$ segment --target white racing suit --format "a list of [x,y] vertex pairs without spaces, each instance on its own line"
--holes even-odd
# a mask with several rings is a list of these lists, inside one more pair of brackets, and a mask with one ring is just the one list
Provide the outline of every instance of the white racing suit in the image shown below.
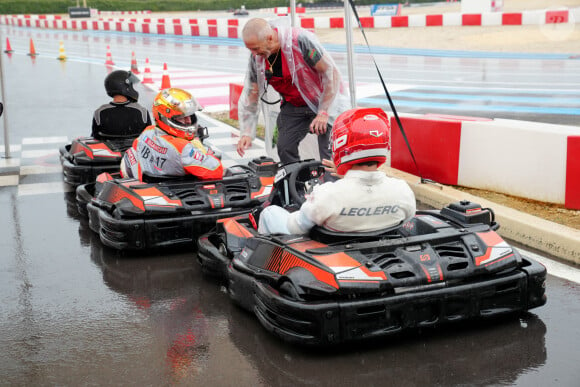
[[144,130],[125,153],[121,163],[121,176],[142,179],[143,173],[156,176],[182,176],[188,174],[194,175],[201,179],[221,179],[223,175],[223,168],[220,160],[216,157],[197,139],[190,141],[170,135],[156,126],[150,126]]
[[346,232],[362,232],[373,231],[398,225],[403,223],[415,215],[416,203],[414,193],[405,181],[396,178],[388,177],[383,171],[371,171],[349,170],[343,178],[333,182],[329,182],[316,186],[298,211],[291,213],[277,206],[270,206],[265,208],[260,215],[258,232],[265,234],[275,233],[290,234],[306,234],[315,224],[333,231]]

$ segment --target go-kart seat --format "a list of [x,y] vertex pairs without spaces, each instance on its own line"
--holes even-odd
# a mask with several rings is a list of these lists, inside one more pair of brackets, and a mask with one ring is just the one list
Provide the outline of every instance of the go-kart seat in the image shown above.
[[179,181],[183,180],[194,181],[200,180],[196,176],[192,175],[184,175],[180,176],[168,175],[153,175],[145,171],[142,174],[142,181],[148,183],[156,183],[172,181]]
[[381,237],[400,237],[401,235],[399,228],[401,227],[402,223],[397,224],[397,225],[373,231],[363,232],[342,232],[329,230],[320,226],[314,226],[310,231],[309,235],[311,239],[324,243],[330,243],[339,242],[347,240],[358,239],[376,238]]
[[116,135],[102,132],[98,132],[98,135],[100,139],[107,140],[134,140],[137,136],[138,138],[138,134],[124,135]]

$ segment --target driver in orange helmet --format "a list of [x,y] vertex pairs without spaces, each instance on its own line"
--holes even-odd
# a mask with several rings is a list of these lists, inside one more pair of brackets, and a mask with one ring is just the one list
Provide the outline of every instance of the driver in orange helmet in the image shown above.
[[144,173],[155,176],[181,176],[189,174],[204,180],[211,179],[221,179],[223,175],[223,167],[220,161],[211,150],[204,146],[196,136],[198,129],[196,111],[200,110],[200,106],[192,95],[187,91],[176,88],[169,88],[161,91],[156,97],[153,104],[153,114],[156,124],[145,129],[126,152],[121,163],[121,176],[141,179]]
[[332,231],[347,232],[369,232],[399,225],[413,217],[416,210],[416,200],[413,192],[405,181],[390,177],[378,169],[386,161],[390,142],[390,127],[386,113],[380,108],[360,108],[344,112],[336,119],[331,137],[333,162],[341,179],[315,186],[298,211],[290,213],[280,207],[273,205],[265,208],[260,215],[258,231],[265,234],[277,233],[288,234],[306,234],[315,225],[324,227]]

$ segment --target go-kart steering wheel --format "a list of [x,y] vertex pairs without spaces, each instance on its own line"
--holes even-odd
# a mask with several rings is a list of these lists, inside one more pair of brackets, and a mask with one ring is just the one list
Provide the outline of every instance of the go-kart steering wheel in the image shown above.
[[299,206],[306,200],[305,195],[309,193],[315,185],[322,184],[325,180],[325,169],[321,162],[316,160],[302,162],[298,168],[291,172],[288,181],[288,189],[291,202]]

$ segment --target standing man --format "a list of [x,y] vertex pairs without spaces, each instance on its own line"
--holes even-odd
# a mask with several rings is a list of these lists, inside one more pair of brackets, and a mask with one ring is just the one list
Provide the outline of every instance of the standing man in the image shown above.
[[237,145],[238,152],[242,157],[255,136],[258,114],[258,103],[260,99],[269,104],[278,102],[264,100],[264,95],[269,84],[281,95],[280,113],[277,119],[278,135],[278,154],[282,163],[286,163],[299,160],[298,146],[301,140],[310,132],[318,135],[318,145],[321,159],[329,159],[331,155],[328,142],[332,123],[341,112],[349,108],[349,101],[346,89],[342,84],[341,75],[330,55],[326,52],[313,34],[301,28],[278,25],[273,25],[264,19],[255,18],[248,21],[241,34],[245,45],[251,52],[245,83],[239,102],[240,139]]

